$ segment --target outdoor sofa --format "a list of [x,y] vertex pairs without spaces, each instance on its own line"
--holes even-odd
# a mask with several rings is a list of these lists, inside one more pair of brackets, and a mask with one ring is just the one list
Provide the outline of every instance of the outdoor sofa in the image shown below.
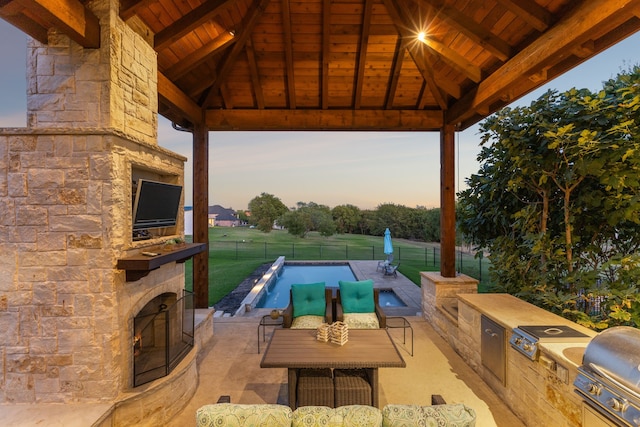
[[359,405],[350,405],[333,408],[322,406],[302,406],[293,411],[288,406],[277,404],[247,404],[217,403],[203,406],[196,411],[197,427],[216,427],[220,426],[231,427],[255,426],[270,427],[312,427],[316,426],[331,427],[345,426],[364,427],[403,427],[426,426],[453,427],[474,427],[476,418],[475,411],[463,404],[445,404],[428,406],[388,404],[381,410],[373,406]]

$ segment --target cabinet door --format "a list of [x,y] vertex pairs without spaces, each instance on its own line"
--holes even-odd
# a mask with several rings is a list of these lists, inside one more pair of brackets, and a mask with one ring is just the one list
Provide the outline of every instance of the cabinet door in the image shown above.
[[483,315],[481,317],[481,354],[482,364],[493,374],[500,380],[504,386],[506,383],[506,348],[505,329],[494,321]]
[[587,403],[583,402],[582,409],[582,414],[583,418],[582,427],[615,427],[616,425],[607,419],[602,415],[590,406]]

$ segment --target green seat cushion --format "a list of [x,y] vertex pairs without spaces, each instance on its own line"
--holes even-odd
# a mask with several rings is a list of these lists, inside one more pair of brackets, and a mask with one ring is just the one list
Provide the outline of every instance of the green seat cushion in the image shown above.
[[369,279],[370,280],[358,281],[339,281],[339,285],[341,302],[344,313],[370,313],[375,311],[373,280]]
[[324,316],[326,311],[325,288],[325,282],[318,282],[320,283],[300,284],[292,284],[291,287],[293,307],[293,317],[306,316],[304,315]]

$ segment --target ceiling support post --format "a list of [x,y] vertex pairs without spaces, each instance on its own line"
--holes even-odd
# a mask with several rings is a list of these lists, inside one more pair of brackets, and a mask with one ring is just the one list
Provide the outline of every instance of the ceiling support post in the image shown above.
[[208,308],[209,270],[208,260],[209,256],[208,213],[208,158],[209,148],[208,129],[203,121],[194,125],[193,136],[193,236],[193,242],[206,244],[206,250],[194,256],[193,263],[193,288],[195,300],[195,308]]
[[443,277],[455,277],[456,273],[455,268],[455,245],[456,235],[455,228],[456,224],[455,211],[455,125],[445,125],[441,128],[440,135],[441,172],[440,177],[440,239],[441,243],[440,272]]

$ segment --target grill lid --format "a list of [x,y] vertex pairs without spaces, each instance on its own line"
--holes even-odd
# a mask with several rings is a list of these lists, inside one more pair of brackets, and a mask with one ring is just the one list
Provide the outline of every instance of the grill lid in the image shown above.
[[637,396],[640,391],[640,330],[632,327],[620,326],[607,329],[596,336],[588,343],[583,356],[583,369],[590,371],[601,377],[612,380],[632,392]]

